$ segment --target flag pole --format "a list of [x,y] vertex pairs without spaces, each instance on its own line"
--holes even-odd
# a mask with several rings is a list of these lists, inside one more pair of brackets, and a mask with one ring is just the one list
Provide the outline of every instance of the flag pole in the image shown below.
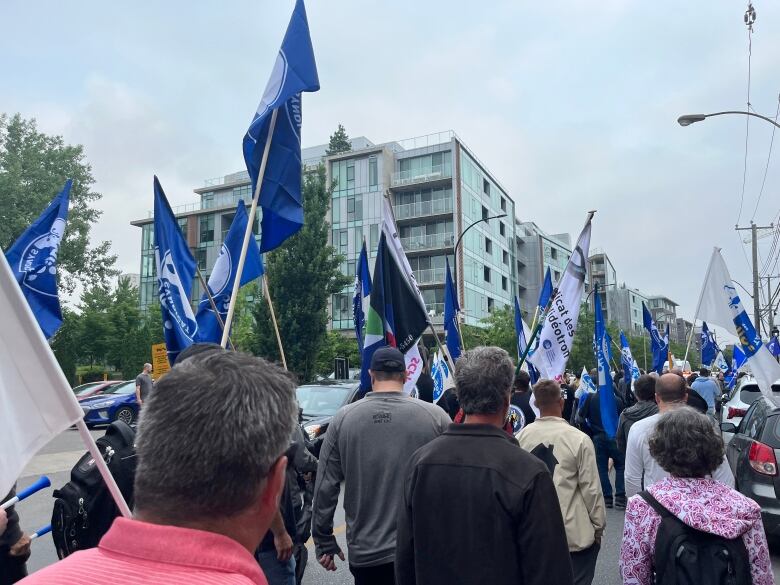
[[720,249],[714,246],[712,257],[711,256],[702,286],[692,324],[691,332],[689,336],[684,357],[683,364],[687,361],[688,356],[694,334],[695,326],[698,316],[703,298],[704,289],[708,281],[715,253]]
[[[532,331],[530,338],[526,343],[526,347],[519,360],[515,372],[515,376],[520,372],[521,368],[527,357],[531,347],[540,333],[544,323],[544,319],[540,319],[535,325]],[[546,306],[545,307],[541,314],[546,314],[549,310],[555,297],[558,293],[558,289],[556,286],[552,292]]]
[[[215,314],[217,320],[219,324],[223,331],[225,327],[221,315],[218,310],[210,290],[199,268],[196,265],[196,272],[200,282],[205,292],[210,303],[211,307]],[[231,350],[235,350],[235,346],[229,336],[228,338],[228,342],[230,346]]]
[[[250,237],[253,237],[252,230],[256,215],[261,187],[263,182],[272,139],[277,119],[278,112],[278,108],[272,111],[270,123],[254,193],[249,218],[245,232],[231,296],[222,336],[221,344],[223,348],[227,347],[228,337],[234,314],[237,297],[249,244]],[[270,296],[266,296],[266,297],[270,304]],[[273,309],[271,306],[271,312],[273,316]]]
[[454,374],[454,367],[455,363],[451,356],[447,347],[441,343],[441,341],[431,322],[429,320],[428,325],[434,336],[436,342],[439,347],[446,356],[446,359],[451,368],[451,370]]
[[263,273],[263,284],[264,290],[268,304],[277,341],[283,366],[286,371],[287,369],[287,365],[286,358],[283,347],[272,301],[267,279],[267,273]]
[[90,433],[83,419],[79,419],[76,423],[77,428],[101,475],[122,516],[126,518],[131,518],[132,514],[126,501],[108,467],[94,439]]

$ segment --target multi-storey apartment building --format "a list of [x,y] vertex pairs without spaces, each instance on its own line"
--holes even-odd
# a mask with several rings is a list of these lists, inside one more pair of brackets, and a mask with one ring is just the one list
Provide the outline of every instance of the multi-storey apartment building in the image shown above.
[[639,336],[644,334],[642,302],[647,303],[648,297],[637,289],[629,288],[624,284],[606,289],[606,305],[611,322],[615,323],[618,327],[628,335]]
[[[595,286],[598,285],[602,309],[604,316],[605,322],[614,322],[616,319],[610,310],[609,303],[607,302],[609,290],[617,286],[617,280],[616,271],[611,261],[605,251],[599,248],[592,249],[588,259],[589,267],[590,282],[587,288],[588,293],[595,289]],[[591,293],[589,301],[591,310],[594,306],[594,299],[595,293]]]

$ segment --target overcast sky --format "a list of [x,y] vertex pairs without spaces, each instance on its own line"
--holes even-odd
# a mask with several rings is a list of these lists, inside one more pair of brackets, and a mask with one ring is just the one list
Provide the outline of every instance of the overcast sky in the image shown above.
[[[734,279],[750,287],[750,274],[734,228],[739,213],[745,139],[744,117],[721,117],[682,129],[675,121],[679,114],[745,108],[747,76],[747,35],[741,3],[722,0],[675,2],[588,0],[544,3],[513,0],[476,3],[457,0],[308,0],[307,7],[322,90],[304,97],[303,146],[324,143],[339,122],[351,136],[364,135],[376,143],[453,129],[511,192],[521,220],[533,220],[548,232],[569,231],[575,239],[588,209],[596,209],[592,246],[606,249],[622,282],[652,294],[665,294],[680,303],[679,313],[691,319],[712,246],[721,246]],[[111,240],[122,271],[139,272],[140,229],[128,225],[152,208],[152,174],[158,174],[173,206],[196,200],[192,191],[206,179],[243,169],[240,144],[266,82],[294,4],[293,0],[198,2],[141,0],[131,3],[4,0],[0,4],[0,111],[37,118],[41,131],[62,134],[67,142],[84,144],[96,178],[104,216],[93,232],[95,238]],[[780,4],[756,0],[758,17],[753,37],[752,104],[757,111],[774,117],[780,87]],[[760,121],[751,122],[746,189],[740,222],[746,224],[753,216],[767,158],[772,126]],[[767,224],[779,213],[780,152],[774,153],[755,220]],[[772,239],[761,241],[764,255]]]

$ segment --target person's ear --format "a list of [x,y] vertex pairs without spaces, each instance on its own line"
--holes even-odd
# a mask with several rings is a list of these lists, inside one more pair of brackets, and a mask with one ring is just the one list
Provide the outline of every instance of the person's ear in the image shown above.
[[265,485],[261,497],[261,503],[263,507],[274,510],[278,508],[285,481],[285,474],[288,461],[287,456],[281,456],[273,465],[269,471],[265,479]]

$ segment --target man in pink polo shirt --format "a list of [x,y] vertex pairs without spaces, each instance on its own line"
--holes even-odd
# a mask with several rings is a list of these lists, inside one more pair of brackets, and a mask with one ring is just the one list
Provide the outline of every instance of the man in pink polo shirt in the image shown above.
[[267,584],[266,579],[253,555],[278,510],[287,461],[285,455],[297,415],[294,382],[284,370],[261,359],[233,351],[213,350],[181,361],[158,382],[143,411],[137,437],[138,464],[135,481],[134,519],[117,518],[96,549],[83,550],[26,578],[23,583],[82,585],[101,583],[134,584]]

